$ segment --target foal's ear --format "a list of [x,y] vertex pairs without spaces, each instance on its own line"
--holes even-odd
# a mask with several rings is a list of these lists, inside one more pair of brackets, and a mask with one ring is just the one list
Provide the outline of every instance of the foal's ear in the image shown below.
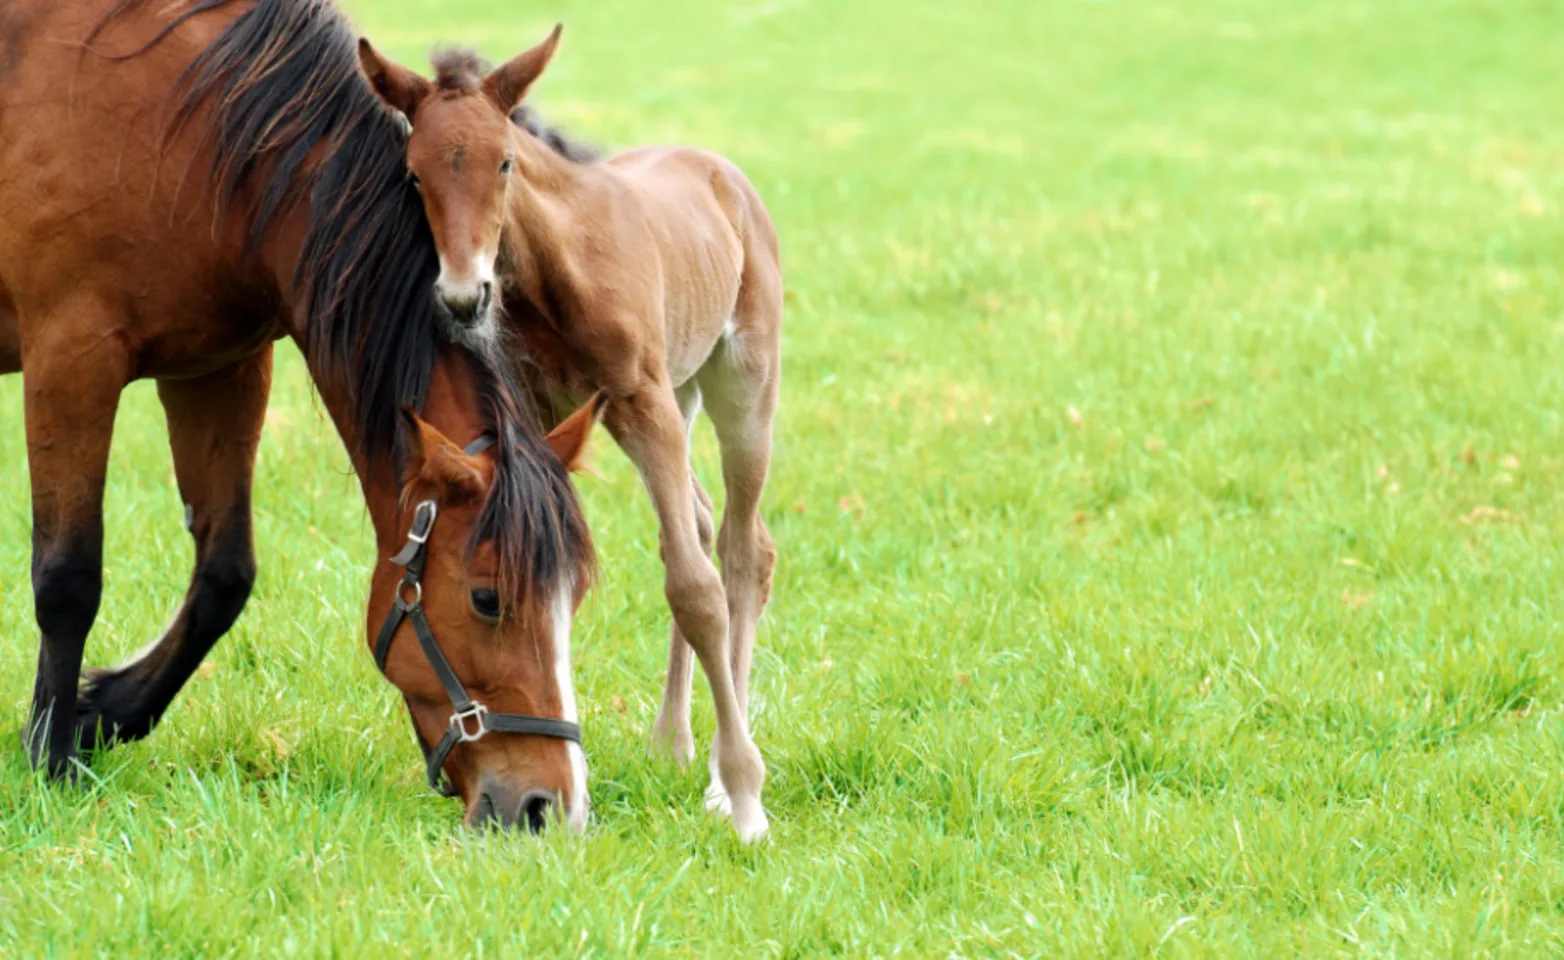
[[478,459],[467,454],[438,430],[420,418],[411,408],[403,407],[401,411],[407,454],[403,477],[404,488],[420,482],[435,487],[443,504],[480,503],[487,495],[489,480]]
[[588,438],[607,404],[608,396],[604,391],[598,391],[580,408],[555,427],[547,436],[547,442],[555,454],[571,473],[589,468],[585,457]]
[[367,38],[361,37],[357,46],[359,62],[365,76],[374,92],[386,103],[403,114],[410,120],[419,103],[429,94],[433,86],[427,79],[383,56],[374,48]]
[[483,81],[484,92],[498,105],[502,112],[508,115],[515,106],[520,103],[529,88],[541,74],[550,61],[556,49],[562,30],[562,23],[558,23],[548,37],[538,45],[520,54],[491,72]]

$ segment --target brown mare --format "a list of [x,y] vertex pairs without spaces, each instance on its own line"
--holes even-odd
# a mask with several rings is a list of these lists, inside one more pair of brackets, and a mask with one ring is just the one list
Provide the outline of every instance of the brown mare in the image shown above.
[[[359,53],[374,89],[411,122],[406,163],[420,190],[441,260],[436,296],[478,331],[491,323],[497,282],[523,368],[538,371],[545,406],[575,404],[593,390],[607,395],[603,421],[640,472],[659,518],[666,595],[674,621],[665,699],[652,735],[683,763],[693,758],[689,706],[692,646],[712,687],[717,724],[712,751],[708,806],[729,813],[740,836],[752,840],[768,829],[760,797],[765,770],[747,727],[747,689],[757,620],[769,595],[776,553],[759,511],[779,386],[783,293],[776,231],[753,186],[731,162],[708,152],[675,148],[638,148],[598,162],[577,162],[508,118],[554,54],[559,27],[548,39],[485,76],[472,54],[438,56],[433,83],[382,57],[364,40]],[[722,575],[712,565],[712,507],[689,465],[689,432],[703,401],[720,443],[727,502],[716,544]]]
[[[580,829],[588,803],[569,664],[569,623],[593,570],[590,540],[565,468],[592,424],[578,419],[549,448],[509,367],[444,341],[462,333],[428,296],[438,262],[417,195],[404,177],[404,129],[361,80],[353,30],[326,0],[9,0],[0,12],[0,372],[22,372],[33,506],[33,586],[41,643],[26,748],[55,777],[74,777],[77,750],[147,736],[201,660],[241,613],[255,576],[250,495],[277,337],[290,336],[301,346],[322,401],[353,458],[378,546],[366,611],[371,643],[390,610],[399,612],[379,649],[386,675],[405,697],[419,740],[465,803],[468,822],[541,827],[556,814]],[[104,478],[119,393],[139,378],[156,379],[196,557],[191,583],[171,627],[132,662],[80,678],[84,646],[100,601]],[[420,614],[438,652],[418,635]],[[454,678],[437,675],[436,656],[446,661]]]

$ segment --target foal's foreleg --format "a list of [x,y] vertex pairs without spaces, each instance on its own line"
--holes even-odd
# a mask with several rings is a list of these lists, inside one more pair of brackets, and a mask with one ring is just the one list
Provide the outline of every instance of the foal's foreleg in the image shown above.
[[102,580],[103,492],[115,415],[121,390],[131,377],[132,361],[127,345],[111,333],[121,317],[99,301],[87,297],[43,321],[23,355],[23,389],[32,494],[33,540],[32,576],[36,618],[41,634],[34,694],[23,739],[33,765],[46,764],[51,777],[75,777],[77,687],[84,646],[100,604]]
[[[669,658],[663,702],[653,726],[651,739],[654,748],[670,754],[680,766],[686,765],[694,759],[695,751],[690,722],[690,704],[692,677],[693,651],[683,636],[675,619],[670,629]],[[698,536],[702,554],[709,558],[712,553],[714,538],[713,504],[691,470],[691,483]],[[700,394],[698,386],[692,381],[676,389],[675,394],[685,425],[687,443],[692,432],[694,420],[700,410]]]
[[78,708],[80,746],[84,749],[147,736],[212,646],[230,628],[247,601],[256,575],[251,516],[251,485],[271,379],[273,349],[269,343],[259,353],[223,371],[192,380],[160,381],[157,389],[166,414],[176,476],[196,554],[191,582],[179,611],[161,638],[130,661],[112,669],[93,672],[80,694]]
[[673,391],[667,384],[653,382],[611,402],[604,419],[617,442],[639,469],[659,517],[662,554],[666,570],[665,592],[676,623],[698,657],[711,687],[717,722],[716,744],[722,780],[729,791],[733,824],[742,839],[758,839],[769,827],[760,797],[765,774],[764,765],[750,735],[735,692],[729,656],[727,606],[720,578],[708,555],[701,551],[693,503],[686,431]]

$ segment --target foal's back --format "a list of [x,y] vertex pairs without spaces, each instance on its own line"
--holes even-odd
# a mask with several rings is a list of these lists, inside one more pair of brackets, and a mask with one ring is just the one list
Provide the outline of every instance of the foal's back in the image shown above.
[[636,196],[655,238],[662,272],[668,370],[676,384],[691,377],[721,336],[744,332],[762,313],[743,309],[745,299],[757,288],[780,290],[780,268],[776,230],[755,189],[735,164],[718,154],[686,147],[643,147],[624,151],[604,161],[619,182]]

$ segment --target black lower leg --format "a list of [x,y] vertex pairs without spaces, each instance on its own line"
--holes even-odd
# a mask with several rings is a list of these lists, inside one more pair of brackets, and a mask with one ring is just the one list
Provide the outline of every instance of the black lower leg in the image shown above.
[[219,638],[229,630],[245,606],[255,579],[256,569],[247,525],[214,539],[199,561],[183,604],[172,625],[156,645],[134,661],[113,669],[94,671],[81,692],[77,720],[81,748],[90,749],[142,738],[151,732],[178,693]]
[[101,596],[101,535],[84,538],[67,548],[43,543],[35,535],[33,569],[35,615],[42,634],[32,706],[24,738],[33,765],[46,764],[50,775],[56,778],[73,776],[77,739],[75,733],[77,687],[85,643],[96,616]]

